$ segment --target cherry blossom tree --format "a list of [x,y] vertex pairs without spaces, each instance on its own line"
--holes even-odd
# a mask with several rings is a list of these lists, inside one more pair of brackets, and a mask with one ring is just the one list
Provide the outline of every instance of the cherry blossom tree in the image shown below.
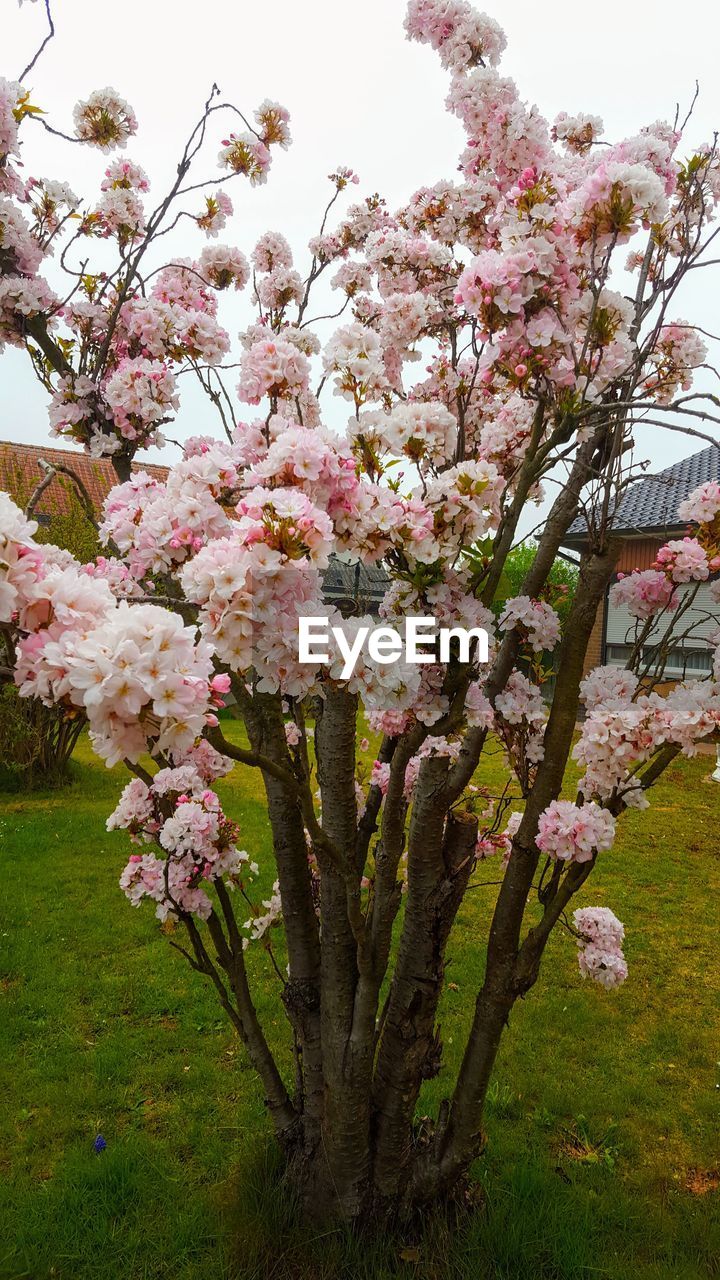
[[[180,158],[173,186],[153,207],[148,176],[124,154],[138,127],[132,108],[113,88],[98,90],[76,107],[70,133],[41,116],[21,78],[0,83],[0,341],[25,349],[49,397],[51,431],[113,461],[119,482],[107,499],[99,532],[107,554],[87,565],[36,540],[32,514],[0,495],[0,619],[21,694],[87,717],[94,751],[133,774],[107,824],[128,831],[132,851],[119,883],[133,906],[151,905],[186,961],[211,984],[258,1073],[274,1132],[309,1212],[354,1220],[412,1208],[453,1191],[483,1147],[483,1108],[501,1038],[517,1001],[534,987],[550,933],[567,930],[583,976],[613,989],[626,978],[622,925],[608,909],[587,905],[587,880],[608,857],[625,809],[642,807],[670,761],[718,735],[720,668],[661,697],[645,640],[668,638],[697,586],[720,568],[720,484],[708,483],[683,505],[689,535],[664,547],[652,569],[622,578],[612,588],[637,620],[637,640],[626,668],[602,667],[582,678],[588,639],[618,558],[612,515],[633,474],[633,426],[639,421],[713,440],[718,398],[692,385],[716,377],[702,332],[674,311],[685,279],[713,259],[720,172],[716,143],[687,143],[689,119],[646,124],[632,137],[606,142],[597,116],[561,114],[551,126],[496,69],[506,43],[499,25],[461,0],[410,0],[407,36],[432,47],[449,73],[448,107],[468,133],[457,177],[418,190],[394,213],[375,195],[339,211],[356,175],[338,167],[320,229],[299,265],[282,233],[268,230],[249,253],[216,243],[232,212],[231,182],[265,182],[273,151],[290,143],[287,110],[264,101],[248,119],[213,88]],[[489,634],[489,662],[455,644],[421,663],[361,655],[349,677],[336,639],[322,661],[300,662],[299,620],[323,615],[355,639],[374,619],[342,615],[322,599],[329,556],[386,569],[383,622],[401,636],[410,614]],[[437,1014],[459,907],[490,857],[499,882],[472,1021],[459,1070],[431,1124],[415,1124],[421,1082],[444,1069]],[[20,165],[38,128],[109,154],[98,197],[82,202],[64,183],[32,177]],[[275,887],[264,901],[256,888],[258,850],[244,848],[243,813],[225,814],[212,784],[233,769],[258,772],[264,786]],[[208,432],[188,440],[164,483],[136,465],[174,419],[185,377],[197,378],[208,396]],[[261,944],[275,963],[294,1076],[287,1079],[252,998],[245,950]],[[550,481],[552,497],[520,593],[492,610],[522,517]],[[573,600],[560,627],[549,576],[570,523],[583,512],[589,529]],[[236,349],[218,319],[221,293],[246,289],[253,312]],[[164,235],[181,223],[209,242],[190,257],[166,260]],[[502,749],[507,782],[498,795],[481,784],[483,755]],[[216,713],[226,700],[247,731],[247,747],[226,736]],[[330,430],[321,407],[331,393],[346,403],[347,430]],[[216,131],[235,127],[219,142],[219,177],[199,173]],[[553,700],[544,699],[542,653],[557,649]],[[562,795],[571,754],[583,772],[576,794]],[[288,964],[277,964],[271,940],[281,930]],[[92,265],[100,240],[115,265]]]

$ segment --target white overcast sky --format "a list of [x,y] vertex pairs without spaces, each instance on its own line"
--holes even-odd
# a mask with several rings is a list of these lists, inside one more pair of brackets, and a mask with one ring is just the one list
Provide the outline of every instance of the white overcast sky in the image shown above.
[[[29,79],[34,101],[48,111],[51,122],[71,133],[72,105],[96,87],[113,86],[134,106],[140,130],[124,154],[142,163],[152,179],[152,197],[162,196],[182,146],[213,80],[248,115],[264,97],[276,98],[290,109],[293,143],[288,153],[276,150],[267,185],[253,190],[243,178],[229,185],[236,213],[220,238],[249,253],[262,230],[282,230],[292,244],[301,273],[306,263],[302,248],[316,231],[328,188],[324,177],[339,164],[349,164],[360,176],[360,186],[350,188],[350,199],[379,190],[393,210],[419,186],[453,176],[465,135],[443,106],[449,80],[431,49],[404,40],[404,0],[202,0],[123,0],[122,6],[91,0],[54,0],[57,34]],[[681,22],[682,10],[668,0],[605,0],[601,6],[582,5],[576,0],[505,0],[487,10],[501,22],[509,40],[500,71],[515,78],[525,99],[536,103],[549,120],[560,110],[592,112],[603,116],[608,140],[616,140],[659,118],[673,119],[676,101],[685,109],[699,80],[700,97],[686,136],[689,144],[708,141],[720,123],[720,83],[717,72],[720,8],[706,0],[693,0]],[[9,347],[0,361],[0,439],[49,444],[45,392],[35,382],[25,354]],[[108,160],[102,153],[53,139],[37,125],[23,126],[25,173],[67,180],[78,194],[93,198]],[[0,0],[0,75],[16,78],[45,34],[43,1],[18,8],[15,0]],[[717,332],[718,268],[696,274],[675,318],[691,319]],[[656,469],[704,446],[701,442],[646,427],[638,447]],[[185,379],[184,403],[175,437],[218,430],[211,410]],[[188,220],[166,245],[174,256],[197,254],[206,240]],[[217,144],[232,126],[218,124],[195,179],[217,176]],[[232,335],[251,318],[247,304],[230,304],[220,315]],[[324,398],[330,422],[345,424],[344,404]]]

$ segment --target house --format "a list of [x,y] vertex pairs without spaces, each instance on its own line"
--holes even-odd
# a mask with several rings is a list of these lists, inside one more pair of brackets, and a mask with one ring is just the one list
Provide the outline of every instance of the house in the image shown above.
[[[109,459],[94,459],[83,452],[44,446],[29,445],[0,441],[0,489],[8,493],[19,507],[25,508],[45,473],[42,463],[71,469],[78,477],[88,494],[96,515],[100,515],[104,501],[111,488],[119,482]],[[51,534],[53,517],[70,517],[79,511],[73,484],[60,472],[40,497],[32,517]],[[167,467],[145,463],[132,465],[135,471],[143,470],[160,480],[164,480],[169,472]]]
[[[106,459],[95,460],[82,452],[43,446],[27,445],[0,441],[0,490],[7,491],[19,507],[25,508],[45,473],[42,463],[71,469],[83,484],[98,518],[110,489],[119,482],[110,461]],[[379,565],[348,564],[333,555],[323,580],[325,600],[347,613],[376,613],[387,588],[388,579],[385,570]],[[46,532],[47,540],[52,540],[54,519],[58,527],[58,537],[63,518],[81,515],[72,482],[60,471],[41,496],[32,516]],[[167,477],[168,467],[139,462],[133,464],[133,471],[144,471],[161,481]]]
[[[710,446],[654,475],[636,481],[625,491],[614,514],[613,533],[623,541],[617,568],[618,573],[650,569],[660,547],[670,539],[681,538],[687,533],[687,524],[678,520],[677,507],[694,489],[710,480],[720,479],[720,446]],[[712,651],[709,645],[709,638],[720,629],[720,606],[712,597],[709,583],[702,583],[693,603],[682,617],[677,644],[670,648],[663,674],[669,680],[706,676],[712,667]],[[585,660],[585,671],[604,664],[624,666],[629,655],[637,623],[625,608],[611,604],[609,589],[598,611]],[[572,524],[564,540],[565,549],[581,553],[587,543],[588,530],[586,515],[581,515]],[[652,649],[653,632],[645,652]],[[680,587],[681,596],[689,589]],[[663,631],[667,625],[667,616],[663,621]]]
[[389,584],[388,575],[382,566],[377,564],[365,565],[359,561],[347,562],[332,554],[329,565],[323,576],[323,594],[326,602],[335,606],[346,616],[356,616],[368,613],[376,616]]

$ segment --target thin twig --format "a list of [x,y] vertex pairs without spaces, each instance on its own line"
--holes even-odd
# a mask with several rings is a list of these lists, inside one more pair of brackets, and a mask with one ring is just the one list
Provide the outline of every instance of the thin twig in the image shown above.
[[46,47],[53,38],[55,34],[55,29],[52,17],[50,5],[50,0],[44,0],[49,29],[48,33],[30,62],[21,73],[18,79],[21,84],[28,74],[32,71]]

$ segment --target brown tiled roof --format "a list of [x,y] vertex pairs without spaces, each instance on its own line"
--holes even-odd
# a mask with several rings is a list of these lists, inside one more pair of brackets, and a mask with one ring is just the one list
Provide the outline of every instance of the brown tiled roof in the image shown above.
[[[0,490],[6,491],[20,507],[24,507],[45,473],[38,464],[40,460],[70,467],[83,482],[98,514],[110,489],[119,482],[110,460],[95,460],[84,453],[70,450],[0,441]],[[36,516],[70,515],[76,508],[73,498],[71,481],[59,474],[43,493],[35,511]],[[133,471],[144,471],[158,479],[165,480],[169,468],[157,465],[140,463],[133,465]]]

